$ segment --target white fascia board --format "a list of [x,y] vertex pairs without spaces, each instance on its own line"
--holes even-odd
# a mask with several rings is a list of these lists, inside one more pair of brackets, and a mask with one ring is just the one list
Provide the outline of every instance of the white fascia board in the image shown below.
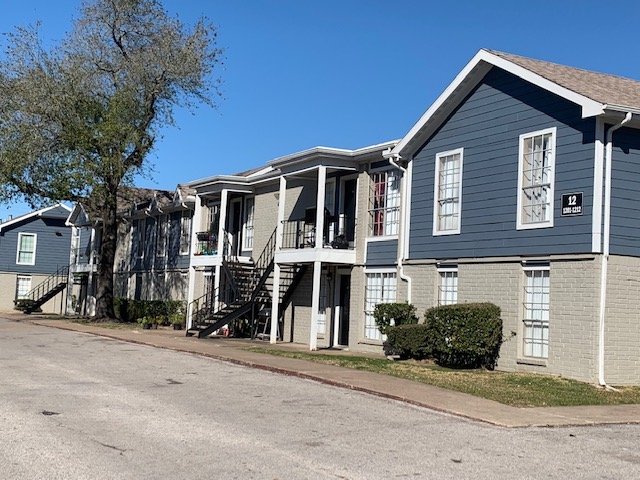
[[605,105],[590,99],[557,84],[525,68],[515,64],[501,57],[495,55],[485,50],[480,50],[462,70],[410,130],[391,151],[390,155],[400,155],[410,142],[418,135],[425,126],[452,96],[465,84],[476,85],[493,66],[500,68],[542,88],[581,106],[583,118],[604,114]]
[[72,209],[69,207],[61,203],[59,203],[52,206],[43,208],[20,216],[1,224],[0,225],[0,231],[6,227],[28,219],[32,217],[40,217],[47,212],[58,207],[62,207],[71,213]]

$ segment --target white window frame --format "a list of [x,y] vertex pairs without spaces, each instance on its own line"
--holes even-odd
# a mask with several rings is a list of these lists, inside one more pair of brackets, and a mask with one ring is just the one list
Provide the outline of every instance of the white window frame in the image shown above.
[[[32,277],[29,275],[17,275],[16,282],[16,292],[15,296],[16,300],[27,298],[28,293],[32,290]],[[20,286],[21,280],[28,280],[28,287],[25,291],[21,292]]]
[[169,215],[164,214],[156,218],[156,257],[165,257],[167,252],[168,238],[168,233]]
[[[400,171],[393,169],[384,169],[369,171],[369,202],[368,206],[369,224],[368,237],[381,238],[387,237],[397,238],[399,232],[401,200],[401,180]],[[376,181],[376,177],[380,175],[384,175],[384,183],[385,187],[383,195],[379,195],[384,200],[384,206],[380,206],[376,207],[376,200],[378,197],[376,185],[383,183]],[[376,217],[379,213],[382,215],[381,230],[378,232]],[[389,187],[392,182],[396,183],[397,187],[395,191],[389,192]],[[393,181],[389,180],[393,177]]]
[[[519,140],[518,167],[518,187],[517,210],[517,230],[532,229],[553,227],[554,221],[554,207],[556,148],[557,138],[557,128],[553,127],[520,135]],[[546,135],[551,135],[551,139],[549,145],[549,153],[547,159],[549,165],[540,167],[548,170],[548,182],[542,182],[542,177],[537,184],[532,179],[532,184],[541,186],[541,188],[548,184],[547,201],[546,220],[542,221],[526,221],[523,213],[525,197],[525,188],[531,188],[524,186],[524,176],[526,172],[524,168],[524,149],[525,141],[532,138]]]
[[[463,163],[463,147],[458,149],[437,153],[435,160],[434,199],[433,226],[433,236],[444,235],[460,234],[461,230],[462,197]],[[452,182],[448,182],[446,186],[442,186],[442,163],[448,157],[454,157],[459,155],[459,166],[457,176],[457,181]],[[441,228],[440,221],[443,216],[442,207],[445,200],[447,205],[457,206],[457,210],[453,213],[453,217],[457,217],[454,228]]]
[[438,305],[440,306],[445,305],[458,304],[458,269],[457,265],[445,266],[438,266],[437,271],[439,275],[438,300]]
[[191,237],[192,224],[193,218],[191,210],[183,210],[181,214],[180,221],[180,234],[179,255],[188,255],[190,251]]
[[[18,237],[16,253],[16,265],[36,265],[37,238],[37,234],[33,233],[19,232]],[[25,237],[33,237],[33,246],[32,250],[21,250],[22,240]],[[20,253],[31,253],[32,255],[31,261],[20,261]]]
[[[522,357],[544,360],[548,359],[550,311],[550,265],[533,266],[525,265],[523,269],[524,279],[522,313]],[[543,279],[541,285],[535,285],[535,277]],[[540,331],[536,333],[536,328],[532,323],[537,323]],[[526,322],[531,323],[529,327]],[[531,285],[530,279],[534,282]]]
[[255,196],[245,197],[243,217],[242,234],[242,251],[252,251],[255,233]]
[[[383,341],[384,337],[380,332],[376,324],[373,314],[376,305],[382,303],[395,303],[397,300],[397,271],[394,269],[381,269],[371,270],[367,269],[365,272],[365,280],[364,311],[365,315],[364,330],[364,338],[368,340]],[[371,285],[370,280],[378,276],[381,279],[379,296],[377,293],[377,285]],[[385,283],[385,279],[389,279],[389,283]]]

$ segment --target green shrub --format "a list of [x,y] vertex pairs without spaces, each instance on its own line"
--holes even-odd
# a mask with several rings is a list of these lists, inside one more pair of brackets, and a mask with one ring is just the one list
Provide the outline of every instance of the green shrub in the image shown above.
[[384,345],[386,355],[398,355],[402,358],[410,358],[421,359],[430,357],[432,353],[432,343],[429,337],[429,331],[426,325],[422,324],[405,324],[401,325],[388,327],[386,331],[387,339]]
[[157,323],[161,325],[166,323],[168,326],[169,318],[173,315],[180,314],[184,315],[186,311],[186,302],[177,300],[132,300],[124,298],[114,298],[113,302],[115,317],[124,322],[134,322],[143,317],[151,317],[158,318]]
[[382,334],[386,334],[388,328],[393,325],[418,324],[418,318],[416,315],[416,308],[414,305],[407,303],[382,303],[376,305],[373,314],[377,327]]
[[500,346],[502,342],[502,321],[500,317],[500,307],[490,303],[478,303],[474,304],[460,304],[435,307],[425,311],[425,322],[428,337],[433,349],[432,353],[437,363],[446,366],[460,368],[476,368],[482,366],[493,370],[498,358]]

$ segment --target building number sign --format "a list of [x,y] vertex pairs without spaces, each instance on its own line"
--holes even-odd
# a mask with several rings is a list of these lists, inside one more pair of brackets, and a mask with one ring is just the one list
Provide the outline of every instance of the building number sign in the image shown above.
[[583,192],[577,192],[579,193],[562,194],[562,216],[583,215]]

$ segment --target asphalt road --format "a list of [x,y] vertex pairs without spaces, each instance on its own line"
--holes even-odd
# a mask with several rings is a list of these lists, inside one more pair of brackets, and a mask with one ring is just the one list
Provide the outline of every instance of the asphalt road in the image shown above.
[[640,426],[614,426],[544,429],[502,429],[327,385],[225,363],[188,354],[120,342],[90,335],[0,320],[0,479],[395,479],[518,479],[533,478],[627,479],[640,478]]

